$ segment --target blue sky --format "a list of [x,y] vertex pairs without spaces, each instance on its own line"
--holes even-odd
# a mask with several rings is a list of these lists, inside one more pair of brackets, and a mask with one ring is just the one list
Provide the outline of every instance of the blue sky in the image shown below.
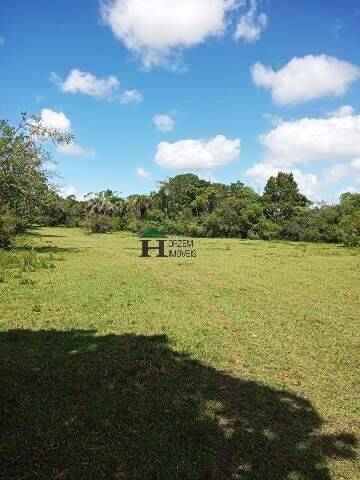
[[58,163],[59,182],[68,193],[76,190],[78,196],[110,187],[125,196],[135,192],[146,193],[156,188],[158,181],[185,171],[192,171],[205,178],[228,182],[240,180],[261,190],[267,177],[280,170],[293,171],[303,191],[316,201],[323,198],[333,202],[343,190],[360,191],[360,5],[358,0],[305,0],[294,2],[283,0],[108,0],[105,4],[95,0],[2,0],[0,4],[0,115],[15,123],[22,111],[42,115],[43,120],[72,132],[77,142],[64,150],[49,147]]

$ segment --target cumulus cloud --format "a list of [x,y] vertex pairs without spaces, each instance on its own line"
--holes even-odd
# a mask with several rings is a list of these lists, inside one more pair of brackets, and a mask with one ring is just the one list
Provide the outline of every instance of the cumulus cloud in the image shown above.
[[[302,191],[312,199],[318,199],[321,190],[331,185],[336,185],[347,178],[351,178],[353,182],[360,184],[360,116],[351,115],[326,118],[304,118],[296,121],[282,122],[266,134],[260,136],[260,141],[266,150],[263,160],[257,163],[247,170],[244,174],[260,185],[264,185],[268,178],[275,175],[280,171],[292,172]],[[320,176],[309,173],[304,173],[299,167],[304,164],[312,168],[318,161],[325,165]],[[332,165],[328,162],[338,162]]]
[[101,9],[102,17],[106,25],[110,27],[115,37],[121,41],[126,47],[140,58],[144,67],[148,69],[157,65],[176,65],[176,54],[179,50],[200,44],[210,37],[215,37],[223,35],[227,26],[227,13],[231,10],[237,8],[240,3],[236,0],[104,0]]
[[350,166],[348,163],[339,163],[329,168],[325,169],[323,173],[324,177],[324,183],[329,184],[336,184],[341,180],[347,177],[351,171]]
[[170,116],[166,114],[158,114],[153,117],[153,122],[155,126],[159,131],[166,132],[172,131],[174,129],[175,123],[171,116]]
[[78,69],[72,69],[64,81],[54,72],[50,75],[52,80],[60,89],[62,91],[66,93],[77,93],[98,98],[110,98],[118,88],[120,84],[119,80],[115,76],[111,75],[106,78],[98,78],[94,75],[88,72],[84,72]]
[[310,173],[305,173],[298,169],[293,169],[294,178],[298,185],[301,192],[309,198],[313,200],[321,200],[319,195],[321,187],[321,183],[320,183],[317,175]]
[[317,56],[309,55],[302,58],[295,57],[284,67],[277,71],[260,63],[256,63],[251,69],[252,77],[254,82],[257,86],[271,90],[273,100],[280,105],[294,105],[307,102],[315,99],[327,96],[339,96],[344,94],[351,83],[360,78],[360,68],[352,64],[327,55],[319,55]]
[[66,115],[62,112],[57,112],[48,108],[43,108],[40,115],[42,123],[46,128],[55,128],[59,130],[64,133],[69,133],[71,130],[71,123],[70,119],[66,117]]
[[288,173],[292,172],[301,192],[311,199],[317,200],[319,192],[321,186],[317,175],[310,173],[305,173],[298,168],[281,167],[264,162],[258,162],[250,168],[246,170],[245,175],[258,185],[264,186],[269,178],[272,176],[276,176],[280,171]]
[[143,94],[137,90],[127,90],[122,93],[122,94],[120,98],[120,102],[123,104],[137,104],[142,102],[143,100]]
[[119,80],[113,75],[106,78],[98,78],[89,72],[84,72],[78,69],[72,69],[64,81],[63,79],[54,72],[51,73],[50,79],[62,92],[66,93],[87,95],[98,99],[117,100],[122,104],[139,103],[143,101],[143,96],[141,92],[137,90],[126,90],[121,93],[118,92],[120,84]]
[[240,154],[240,139],[230,140],[223,135],[219,135],[208,141],[191,139],[183,140],[173,143],[161,142],[158,147],[155,159],[156,164],[163,168],[170,169],[188,169],[211,170],[229,163],[237,159]]
[[263,31],[267,27],[268,18],[266,14],[262,12],[258,14],[258,8],[259,0],[250,0],[250,5],[249,9],[246,14],[240,17],[234,36],[235,40],[243,40],[250,43],[259,40]]
[[265,135],[260,136],[260,140],[267,150],[267,163],[283,166],[292,165],[298,163],[308,163],[323,160],[335,160],[356,158],[360,156],[360,116],[346,116],[344,117],[318,118],[304,118],[296,121],[284,122],[282,123]]
[[95,153],[93,149],[88,149],[83,147],[75,142],[72,142],[68,144],[59,144],[57,147],[57,151],[62,154],[64,155],[73,156],[82,156],[91,157],[95,156]]
[[343,105],[338,109],[334,111],[328,113],[328,116],[331,117],[342,117],[352,115],[355,111],[353,107],[349,105]]
[[138,167],[136,170],[137,176],[141,177],[142,178],[148,178],[150,177],[150,173],[146,171],[143,167]]
[[[48,108],[43,108],[40,115],[41,121],[43,126],[50,129],[54,128],[66,134],[71,133],[71,122],[69,118],[62,112],[58,112]],[[57,144],[57,151],[63,155],[78,156],[86,156],[90,157],[95,155],[95,152],[91,149],[85,148],[73,141],[68,144]]]

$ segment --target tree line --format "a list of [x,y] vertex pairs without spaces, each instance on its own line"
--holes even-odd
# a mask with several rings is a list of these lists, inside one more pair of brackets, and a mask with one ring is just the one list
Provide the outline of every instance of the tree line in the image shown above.
[[50,159],[43,147],[45,142],[66,143],[72,142],[72,137],[56,130],[45,128],[41,123],[40,119],[23,114],[21,122],[15,128],[5,120],[0,121],[0,248],[9,248],[13,237],[33,225],[55,226],[59,225],[80,226],[92,233],[124,230],[139,233],[153,228],[167,234],[201,237],[228,237],[253,239],[340,243],[350,246],[360,246],[360,194],[344,193],[336,205],[314,204],[301,193],[292,173],[279,172],[277,176],[269,177],[262,196],[240,181],[230,184],[214,183],[201,179],[196,174],[188,173],[175,176],[159,183],[157,190],[147,195],[134,194],[126,198],[109,189],[88,195],[81,201],[74,196],[61,197],[46,166]]

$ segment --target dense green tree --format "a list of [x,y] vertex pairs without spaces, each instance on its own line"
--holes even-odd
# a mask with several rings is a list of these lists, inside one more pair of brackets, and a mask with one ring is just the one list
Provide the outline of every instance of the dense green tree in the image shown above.
[[58,143],[71,142],[71,136],[62,133],[55,129],[44,127],[40,119],[23,114],[18,126],[12,127],[7,120],[0,120],[0,212],[6,211],[18,217],[32,221],[42,204],[50,187],[48,174],[43,164],[51,159],[42,147],[42,143],[51,140]]
[[279,220],[288,219],[294,216],[294,215],[302,213],[304,208],[308,207],[310,204],[309,200],[304,195],[300,193],[298,186],[294,178],[292,173],[279,172],[276,177],[270,177],[265,187],[262,199],[266,216],[274,220]]
[[338,234],[339,240],[347,246],[355,247],[360,246],[360,209],[357,209],[357,211],[354,211],[350,214],[346,215],[342,217],[339,223]]
[[[23,114],[18,126],[11,126],[7,120],[0,120],[0,213],[2,217],[0,229],[0,235],[9,238],[19,230],[19,226],[32,222],[39,216],[52,188],[49,178],[49,174],[44,165],[51,160],[49,155],[42,146],[46,142],[51,141],[58,143],[68,143],[72,140],[72,136],[53,128],[45,127],[40,118]],[[1,243],[10,243],[6,241]]]
[[188,174],[181,174],[160,183],[160,187],[157,196],[159,200],[161,208],[166,212],[169,217],[174,218],[186,207],[190,206],[195,199],[209,183],[204,180],[202,180],[196,175],[190,173]]
[[360,210],[360,194],[347,192],[348,193],[343,193],[340,197],[340,207],[342,212],[348,214],[350,214]]

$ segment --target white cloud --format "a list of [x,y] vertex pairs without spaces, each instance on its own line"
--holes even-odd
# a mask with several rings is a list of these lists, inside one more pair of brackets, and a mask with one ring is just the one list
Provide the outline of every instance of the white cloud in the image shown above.
[[272,176],[276,176],[279,171],[282,169],[273,165],[269,163],[260,162],[253,165],[253,166],[246,170],[245,175],[250,178],[256,183],[260,185],[264,185],[268,179]]
[[75,142],[71,142],[70,144],[59,144],[57,147],[57,151],[62,154],[64,155],[73,156],[82,156],[91,157],[95,156],[95,154],[94,150],[85,148]]
[[210,37],[223,36],[227,26],[227,13],[231,10],[237,8],[240,3],[236,0],[104,0],[101,10],[103,20],[111,29],[115,37],[121,41],[126,47],[140,58],[144,67],[148,69],[154,66],[176,64],[176,55],[181,49],[188,48],[201,43]]
[[340,198],[342,194],[347,193],[360,193],[359,188],[357,188],[353,186],[348,186],[340,191],[337,195],[338,199]]
[[153,117],[153,122],[155,126],[159,131],[166,132],[172,131],[174,129],[175,123],[173,119],[169,115],[165,114],[158,114]]
[[360,116],[347,116],[345,117],[337,117],[313,119],[314,118],[305,118],[296,121],[284,122],[273,129],[268,134],[260,136],[260,140],[267,150],[266,161],[272,165],[287,166],[299,163],[308,163],[323,160],[330,160],[351,159],[360,156]]
[[143,167],[138,167],[136,170],[137,176],[141,177],[142,178],[148,178],[150,177],[150,173],[146,171]]
[[137,90],[127,90],[122,93],[122,94],[120,98],[120,102],[123,104],[129,104],[131,103],[136,104],[141,103],[143,100],[143,94]]
[[357,159],[352,159],[352,161],[350,163],[351,174],[355,182],[360,185],[360,158],[355,158]]
[[[71,133],[71,122],[69,118],[62,112],[58,112],[47,108],[43,108],[40,115],[41,119],[42,125],[47,128],[54,128],[59,130],[60,132],[68,134]],[[85,148],[73,141],[68,144],[58,144],[56,148],[58,152],[64,155],[77,156],[86,156],[91,157],[95,155],[95,152],[91,149]]]
[[66,116],[63,112],[57,112],[48,108],[43,108],[41,112],[41,120],[43,125],[48,128],[55,128],[59,130],[64,133],[69,133],[71,129],[71,121]]
[[318,179],[317,175],[310,173],[304,173],[299,169],[293,169],[294,178],[298,185],[300,191],[312,200],[320,200],[319,192],[321,188],[321,184]]
[[349,175],[350,171],[350,165],[346,163],[339,163],[329,168],[324,171],[324,183],[327,184],[336,184],[341,180],[345,178]]
[[305,194],[309,199],[315,200],[319,199],[318,195],[320,190],[321,185],[316,174],[308,173],[303,173],[300,169],[296,168],[281,167],[263,162],[259,162],[254,165],[245,172],[245,175],[254,181],[258,185],[264,186],[269,178],[272,176],[276,176],[280,171],[288,173],[292,172],[301,192]]
[[158,145],[155,161],[160,167],[168,169],[198,169],[211,170],[215,168],[229,163],[237,159],[240,154],[240,139],[230,140],[223,135],[219,135],[209,141],[187,139],[179,141],[174,143],[162,142]]
[[5,43],[5,38],[0,36],[0,47],[2,47]]
[[352,115],[355,111],[355,110],[352,106],[348,105],[343,105],[338,109],[334,111],[328,113],[328,116],[331,117],[342,117]]
[[74,186],[70,185],[68,185],[60,188],[59,194],[63,197],[65,198],[71,195],[73,195],[77,196],[77,190]]
[[250,5],[249,9],[247,13],[240,17],[234,36],[235,40],[243,40],[246,42],[254,42],[260,39],[261,34],[266,27],[267,26],[268,18],[266,14],[262,12],[258,14],[258,8],[259,0],[250,0]]
[[[262,162],[256,163],[244,173],[257,184],[264,185],[268,178],[275,175],[280,171],[293,172],[301,190],[311,199],[318,200],[323,189],[331,185],[335,185],[347,178],[351,178],[356,183],[360,184],[360,116],[349,115],[336,117],[315,119],[304,118],[300,120],[288,122],[283,122],[271,130],[268,134],[260,136],[260,141],[267,148]],[[297,165],[308,165],[312,166],[319,161],[326,162],[327,167],[322,170],[320,178],[312,173],[304,173]],[[338,161],[335,165],[327,165],[333,161]]]
[[106,78],[99,78],[88,72],[83,72],[78,69],[72,69],[64,81],[56,74],[54,72],[51,74],[51,78],[63,92],[68,93],[78,93],[91,96],[98,98],[110,98],[118,88],[120,83],[116,77],[112,75]]
[[325,55],[314,56],[309,55],[302,58],[294,57],[289,63],[279,70],[275,72],[271,67],[267,67],[257,62],[251,69],[253,80],[257,86],[266,88],[271,90],[273,100],[280,105],[293,105],[307,102],[317,98],[331,95],[336,96],[344,95],[351,83],[360,78],[360,69],[356,66],[350,63]]
[[211,183],[219,183],[219,179],[213,175],[214,174],[210,171],[199,171],[201,172],[197,172],[199,178],[203,180],[205,180]]
[[[323,170],[321,177],[311,173],[304,173],[298,168],[273,165],[265,162],[260,162],[255,164],[245,172],[246,176],[253,180],[253,182],[259,185],[264,186],[267,180],[272,176],[276,176],[279,171],[286,172],[292,172],[301,192],[314,201],[318,201],[322,199],[326,196],[326,188],[330,186],[339,184],[345,179],[351,179],[360,186],[360,159],[355,159],[346,163],[340,163]],[[360,189],[353,186],[341,190],[337,195],[339,197],[342,193],[349,192],[354,193]]]

